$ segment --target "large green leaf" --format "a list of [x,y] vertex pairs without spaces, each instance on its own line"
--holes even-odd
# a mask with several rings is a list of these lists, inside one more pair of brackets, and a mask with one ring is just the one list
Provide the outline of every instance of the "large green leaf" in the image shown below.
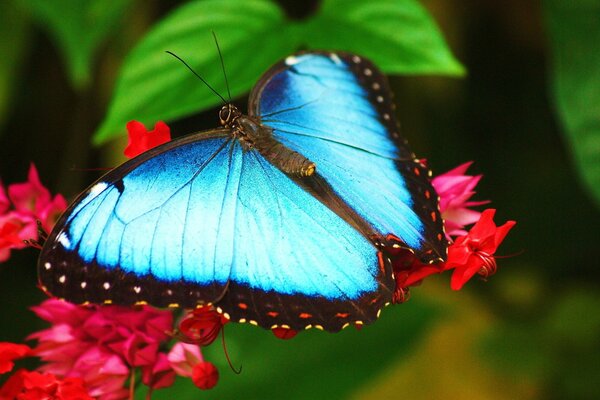
[[371,59],[386,73],[403,73],[463,75],[464,69],[451,53],[430,14],[415,0],[324,0],[318,15],[313,19],[308,21],[305,40],[311,47],[315,48],[344,50],[364,55]]
[[111,32],[122,17],[132,0],[20,0],[32,13],[45,28],[50,32],[61,51],[67,65],[71,80],[75,87],[82,88],[89,84],[90,80],[92,59],[95,51],[102,42]]
[[560,118],[564,126],[564,134],[581,177],[597,204],[600,205],[600,33],[600,2],[591,0],[575,1],[547,0],[545,4],[546,21],[553,55],[552,70],[554,98]]
[[439,313],[439,309],[432,304],[415,298],[404,305],[391,307],[383,311],[381,319],[374,324],[359,331],[350,327],[340,333],[332,334],[313,330],[299,333],[295,338],[285,341],[276,338],[270,333],[258,328],[246,325],[230,324],[225,327],[228,351],[236,366],[243,365],[242,373],[236,376],[227,366],[219,340],[203,351],[205,359],[216,364],[220,372],[220,379],[215,389],[202,393],[187,379],[180,379],[174,387],[157,392],[153,399],[176,399],[180,400],[205,399],[344,399],[351,393],[369,382],[415,349]]
[[223,56],[232,96],[238,96],[248,91],[260,75],[273,61],[290,53],[298,46],[294,26],[286,22],[283,12],[273,2],[262,0],[247,1],[241,0],[207,0],[191,2],[180,7],[158,24],[129,55],[121,71],[107,117],[95,135],[95,143],[102,143],[123,131],[127,121],[134,119],[153,125],[156,121],[180,118],[217,104],[221,101],[179,62],[164,52],[169,50],[179,55],[221,94],[226,97],[227,92],[217,51],[211,31],[216,32]]

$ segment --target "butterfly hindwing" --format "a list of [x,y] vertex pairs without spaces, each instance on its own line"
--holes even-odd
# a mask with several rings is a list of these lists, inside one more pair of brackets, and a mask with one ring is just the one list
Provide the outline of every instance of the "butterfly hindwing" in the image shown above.
[[288,57],[268,71],[256,86],[250,98],[250,113],[259,117],[262,123],[273,128],[276,139],[293,150],[298,151],[317,165],[316,174],[305,182],[309,186],[330,188],[357,216],[349,215],[348,220],[365,220],[382,241],[395,244],[410,248],[426,263],[445,258],[446,246],[436,195],[428,179],[428,170],[418,162],[399,133],[391,102],[391,94],[385,77],[368,61],[354,55],[325,53],[306,53]]
[[75,302],[132,304],[146,302],[156,306],[179,305],[187,307],[210,303],[236,321],[256,323],[266,328],[281,326],[300,329],[313,325],[335,332],[348,323],[373,321],[384,304],[390,301],[393,280],[389,263],[369,240],[271,164],[255,150],[244,151],[228,130],[216,130],[184,137],[149,151],[108,173],[81,195],[58,222],[40,255],[39,270],[41,286],[54,295]]

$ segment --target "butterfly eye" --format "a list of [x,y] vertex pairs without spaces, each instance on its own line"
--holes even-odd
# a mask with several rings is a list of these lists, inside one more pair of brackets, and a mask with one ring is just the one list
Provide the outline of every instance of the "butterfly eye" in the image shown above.
[[220,123],[223,127],[229,125],[230,120],[231,116],[231,111],[227,104],[227,106],[222,107],[219,112],[219,117]]
[[241,112],[232,104],[227,104],[220,109],[219,114],[220,125],[227,127],[231,127],[235,120],[241,116]]

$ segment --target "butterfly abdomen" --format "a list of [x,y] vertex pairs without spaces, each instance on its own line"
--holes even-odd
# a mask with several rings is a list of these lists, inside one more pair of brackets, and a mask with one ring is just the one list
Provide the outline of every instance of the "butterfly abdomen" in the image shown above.
[[300,176],[309,176],[313,174],[316,167],[315,163],[297,152],[292,150],[273,138],[272,129],[261,124],[252,118],[247,116],[241,116],[236,119],[234,127],[234,134],[240,141],[246,150],[255,149],[271,163],[285,173]]

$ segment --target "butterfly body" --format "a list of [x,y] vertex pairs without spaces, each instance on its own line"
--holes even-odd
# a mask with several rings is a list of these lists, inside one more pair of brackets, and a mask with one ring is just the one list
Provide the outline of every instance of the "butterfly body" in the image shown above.
[[412,249],[423,262],[434,262],[445,257],[445,242],[435,194],[427,179],[427,172],[398,135],[385,80],[372,64],[351,54],[307,53],[289,57],[264,74],[251,95],[248,116],[228,103],[219,112],[221,128],[186,136],[148,151],[109,172],[78,197],[57,223],[41,252],[39,266],[40,285],[50,294],[78,303],[151,304],[157,306],[193,307],[209,303],[230,319],[271,328],[281,326],[298,330],[314,326],[334,332],[352,323],[369,323],[376,319],[381,308],[391,300],[394,284],[388,248],[397,246]]

